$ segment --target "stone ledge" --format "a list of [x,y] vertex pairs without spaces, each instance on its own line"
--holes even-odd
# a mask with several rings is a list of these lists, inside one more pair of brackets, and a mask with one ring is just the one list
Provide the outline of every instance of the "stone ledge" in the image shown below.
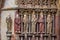
[[45,11],[50,10],[58,10],[58,8],[21,8],[15,7],[17,8],[6,8],[0,9],[2,11],[14,10],[29,10],[27,11],[32,10],[38,11],[37,10],[39,11],[42,10],[44,11],[45,9]]

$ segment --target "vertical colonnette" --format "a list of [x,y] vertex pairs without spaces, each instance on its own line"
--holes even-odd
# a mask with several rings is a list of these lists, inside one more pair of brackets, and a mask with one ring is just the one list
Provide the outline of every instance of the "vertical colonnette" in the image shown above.
[[57,36],[57,39],[55,40],[59,40],[59,12],[57,10],[57,14],[55,16],[55,32]]

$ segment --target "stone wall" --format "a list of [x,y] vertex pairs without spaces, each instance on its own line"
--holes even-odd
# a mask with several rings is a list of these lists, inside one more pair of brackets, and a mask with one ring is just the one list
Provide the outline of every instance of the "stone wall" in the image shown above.
[[[12,34],[14,34],[14,18],[16,11],[17,10],[10,10],[4,11],[6,10],[2,11],[1,12],[1,40],[7,40],[6,31],[7,33],[7,26],[6,21],[6,17],[10,14],[13,21],[12,24]],[[16,5],[15,4],[15,0],[5,0],[4,7],[2,9],[14,8],[18,6]]]
[[7,30],[6,18],[10,13],[12,20],[12,34],[14,34],[14,21],[15,11],[17,10],[14,10],[10,11],[2,11],[1,16],[1,39],[3,40],[7,40],[6,36],[7,38],[6,34]]

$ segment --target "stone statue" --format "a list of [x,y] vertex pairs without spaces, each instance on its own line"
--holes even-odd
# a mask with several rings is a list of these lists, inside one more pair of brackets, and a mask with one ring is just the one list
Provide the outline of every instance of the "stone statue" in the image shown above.
[[44,24],[43,13],[41,11],[39,19],[40,25],[39,23],[40,28],[40,32],[44,32]]
[[31,19],[32,25],[32,32],[35,32],[36,22],[37,24],[37,19],[35,15],[35,12],[33,10],[32,17],[32,21]]
[[14,24],[15,28],[15,32],[20,32],[21,30],[21,26],[20,28],[21,24],[20,26],[21,20],[20,22],[20,17],[17,13],[15,16],[15,21],[14,19],[15,25]]
[[12,28],[12,20],[9,14],[8,17],[6,17],[7,29],[8,32],[11,32]]
[[47,18],[47,33],[50,33],[51,35],[52,27],[52,17],[49,13],[48,15]]
[[26,13],[28,12],[25,12],[23,20],[24,24],[24,32],[27,32],[28,28],[28,18]]

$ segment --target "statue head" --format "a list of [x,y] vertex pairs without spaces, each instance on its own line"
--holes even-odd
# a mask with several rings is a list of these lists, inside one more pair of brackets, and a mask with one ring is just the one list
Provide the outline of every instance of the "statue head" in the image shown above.
[[32,16],[35,17],[35,11],[33,11]]
[[10,14],[6,17],[9,18],[11,17]]
[[24,19],[27,19],[27,15],[25,13],[24,15]]
[[19,18],[19,16],[20,15],[16,14],[15,18]]
[[48,14],[48,18],[52,17],[50,16],[52,15]]
[[40,12],[40,17],[43,17],[43,12]]
[[24,14],[24,17],[26,17],[26,14]]

